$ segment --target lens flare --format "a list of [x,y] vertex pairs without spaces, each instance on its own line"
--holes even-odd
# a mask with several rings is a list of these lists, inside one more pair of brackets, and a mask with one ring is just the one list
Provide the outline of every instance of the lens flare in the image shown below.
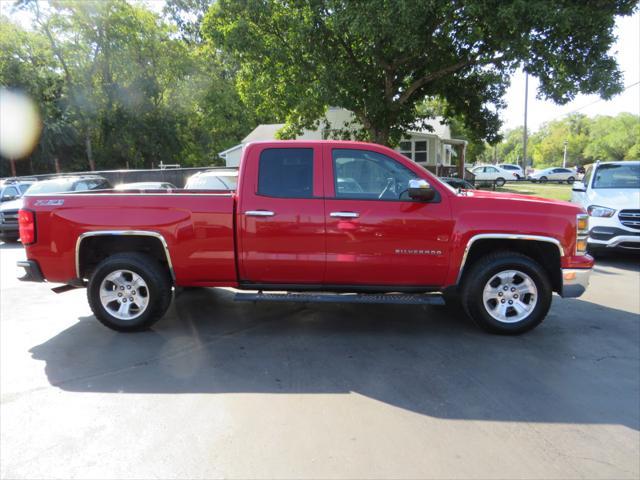
[[0,88],[0,155],[8,159],[19,159],[28,156],[36,146],[41,132],[41,123],[37,107],[33,101],[26,95],[18,91]]

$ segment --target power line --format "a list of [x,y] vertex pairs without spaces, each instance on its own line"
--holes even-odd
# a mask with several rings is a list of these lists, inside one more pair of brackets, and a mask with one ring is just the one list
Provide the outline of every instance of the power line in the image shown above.
[[[570,115],[586,108],[600,102],[604,100],[606,100],[602,98],[600,98],[588,104],[569,112],[563,113],[551,118],[551,119],[547,120],[547,122],[563,116]],[[620,93],[621,93],[639,84],[640,84],[640,81],[638,81],[625,87],[623,89]]]

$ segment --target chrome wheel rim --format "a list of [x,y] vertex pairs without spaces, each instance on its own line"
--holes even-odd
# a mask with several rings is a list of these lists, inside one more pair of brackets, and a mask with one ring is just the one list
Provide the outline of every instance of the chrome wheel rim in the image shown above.
[[517,323],[527,318],[534,309],[538,301],[538,295],[537,288],[533,280],[526,274],[517,270],[505,270],[491,276],[485,285],[483,292],[483,304],[488,314],[497,321],[504,323]]
[[128,321],[136,318],[143,314],[149,303],[149,290],[147,284],[141,276],[134,272],[129,270],[116,270],[105,277],[101,283],[99,295],[102,306],[109,314],[118,319]]

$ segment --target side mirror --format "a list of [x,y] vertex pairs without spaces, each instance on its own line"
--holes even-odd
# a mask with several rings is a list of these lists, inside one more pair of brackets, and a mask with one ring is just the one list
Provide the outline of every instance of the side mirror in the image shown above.
[[426,201],[430,201],[434,199],[436,195],[436,191],[432,188],[426,180],[420,179],[410,179],[409,184],[408,193],[410,198],[417,200]]
[[572,191],[577,192],[586,192],[586,186],[583,182],[579,181],[575,181],[572,186]]

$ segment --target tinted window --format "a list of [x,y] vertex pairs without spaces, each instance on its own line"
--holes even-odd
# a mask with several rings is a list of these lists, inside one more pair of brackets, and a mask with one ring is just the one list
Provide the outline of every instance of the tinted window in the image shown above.
[[25,191],[32,185],[30,184],[20,184],[18,187],[21,193],[24,194]]
[[499,171],[496,168],[492,167],[486,167],[485,170],[485,172],[491,173],[495,173]]
[[399,199],[408,200],[407,188],[410,180],[417,177],[413,172],[394,160],[384,155],[369,151],[345,149],[334,149],[333,154],[334,184],[337,198],[398,200]]
[[273,149],[266,149],[260,154],[258,184],[258,193],[265,196],[291,198],[311,198],[313,194],[313,150],[308,148],[275,148]]

